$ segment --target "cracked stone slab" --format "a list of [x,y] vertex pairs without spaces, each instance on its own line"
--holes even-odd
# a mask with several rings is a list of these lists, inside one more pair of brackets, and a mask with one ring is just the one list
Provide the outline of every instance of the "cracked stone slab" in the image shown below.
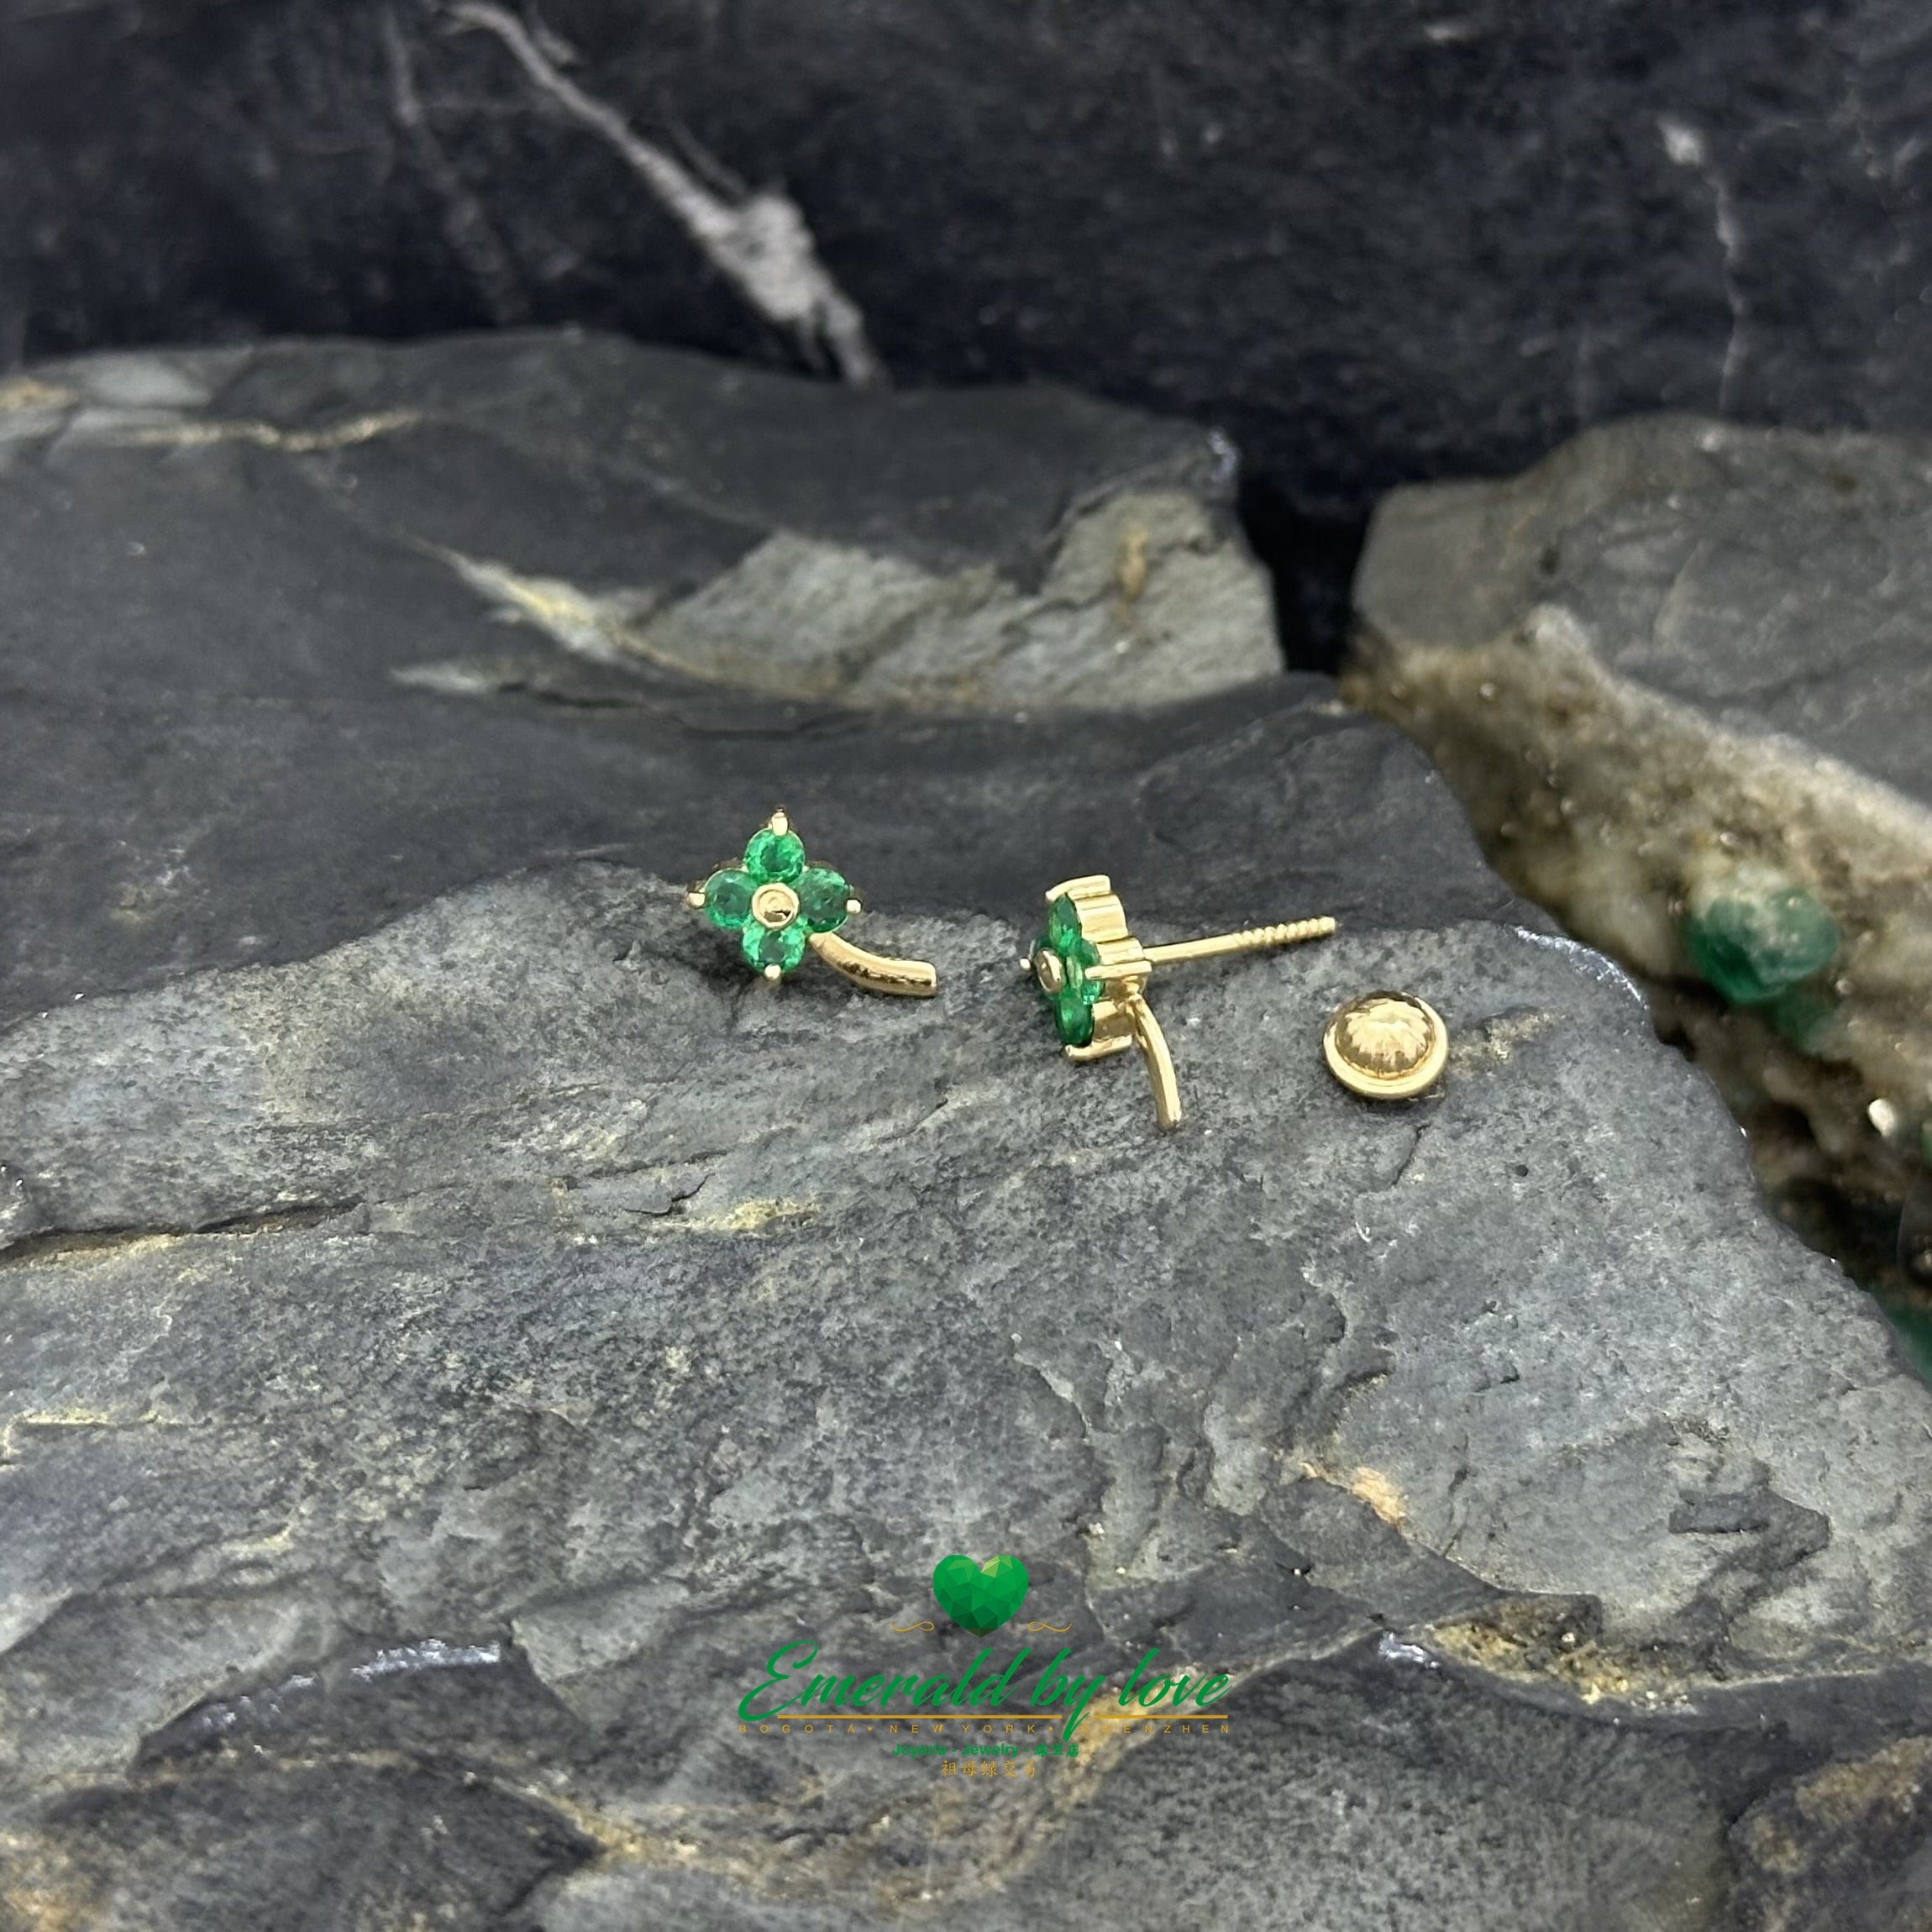
[[[1763,1215],[1740,1144],[1710,1086],[1659,1043],[1632,984],[1583,948],[1466,908],[1373,795],[1382,727],[1338,719],[1330,751],[1356,858],[1405,907],[1277,957],[1175,969],[1157,989],[1192,1120],[1162,1136],[1137,1064],[1069,1068],[1017,965],[1025,909],[881,913],[877,941],[939,965],[933,1001],[879,1001],[809,973],[777,990],[742,975],[659,872],[584,863],[480,882],[306,960],[202,973],[29,1017],[0,1036],[0,1153],[21,1202],[0,1267],[9,1345],[0,1362],[0,1828],[16,1889],[101,1925],[340,1924],[380,1908],[473,1925],[874,1927],[974,1916],[1015,1928],[1074,1895],[1121,1927],[1173,1923],[1178,1899],[1239,1923],[1349,1931],[1425,1901],[1430,1924],[1541,1932],[1590,1904],[1605,1926],[1722,1928],[1734,1894],[1792,1914],[1822,1887],[1856,1903],[1896,1893],[1927,1738],[1932,1405],[1864,1297]],[[1023,1551],[1037,1614],[1081,1668],[1118,1673],[1145,1647],[1236,1676],[1226,1739],[1118,1738],[986,1791],[866,1741],[741,1732],[735,1709],[776,1645],[809,1632],[827,1657],[938,1670],[958,1634],[916,1630],[942,1554]],[[1433,1096],[1380,1110],[1331,1082],[1318,1047],[1326,1015],[1366,984],[1424,990],[1457,1042]],[[1191,820],[1232,851],[1201,894],[1276,889],[1273,850]],[[1200,904],[1141,919],[1153,942],[1194,928]],[[1441,800],[1407,759],[1399,786]]]
[[[1664,1023],[1688,1040],[1750,1126],[1765,1175],[1802,1222],[1808,1192],[1896,1208],[1919,1170],[1932,1104],[1932,662],[1924,647],[1932,591],[1932,448],[1920,439],[1750,429],[1689,417],[1658,417],[1589,432],[1518,478],[1398,491],[1378,511],[1356,589],[1357,633],[1347,692],[1415,735],[1456,787],[1493,861],[1515,885],[1651,982]],[[1744,937],[1715,959],[1698,941],[1721,915]],[[1777,949],[1811,936],[1800,914],[1824,936],[1785,965]]]
[[[1236,457],[1226,438],[1051,388],[873,396],[580,332],[519,332],[403,347],[293,341],[249,349],[121,354],[40,366],[0,387],[0,497],[45,540],[97,495],[130,526],[116,576],[125,596],[195,569],[182,522],[206,527],[203,621],[247,622],[252,562],[305,496],[314,522],[380,554],[391,578],[450,573],[472,600],[467,653],[444,660],[370,610],[358,573],[330,583],[313,608],[284,601],[281,668],[299,674],[351,658],[413,680],[501,659],[490,622],[602,666],[641,665],[781,696],[932,709],[1068,705],[1108,710],[1199,696],[1281,673],[1268,584],[1229,517]],[[159,485],[176,510],[144,532],[138,499]],[[250,501],[266,468],[270,501]]]

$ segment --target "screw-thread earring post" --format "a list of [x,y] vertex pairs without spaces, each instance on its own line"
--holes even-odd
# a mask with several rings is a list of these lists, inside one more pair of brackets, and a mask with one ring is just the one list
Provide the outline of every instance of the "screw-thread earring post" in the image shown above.
[[1265,926],[1202,939],[1144,948],[1144,956],[1150,964],[1273,948],[1330,936],[1337,930],[1337,921],[1332,916],[1323,916]]

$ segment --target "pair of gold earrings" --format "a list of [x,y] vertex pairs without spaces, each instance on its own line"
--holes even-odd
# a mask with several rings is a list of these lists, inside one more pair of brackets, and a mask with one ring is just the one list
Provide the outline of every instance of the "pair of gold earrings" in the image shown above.
[[[1171,1053],[1145,993],[1154,968],[1175,962],[1279,948],[1328,936],[1338,927],[1326,915],[1187,942],[1147,947],[1134,937],[1107,874],[1095,874],[1067,880],[1047,890],[1047,927],[1024,963],[1051,1009],[1063,1053],[1075,1063],[1098,1060],[1137,1047],[1148,1070],[1159,1125],[1177,1127],[1184,1113]],[[864,909],[842,874],[811,862],[782,808],[750,838],[739,864],[722,865],[686,894],[686,903],[737,940],[744,962],[774,983],[801,963],[808,949],[848,980],[869,992],[929,998],[938,990],[937,971],[929,963],[876,955],[840,937],[842,928]],[[1356,1093],[1376,1098],[1408,1098],[1431,1086],[1445,1064],[1448,1042],[1440,1015],[1415,995],[1378,992],[1352,1000],[1331,1018],[1324,1036],[1325,1058],[1337,1079]]]

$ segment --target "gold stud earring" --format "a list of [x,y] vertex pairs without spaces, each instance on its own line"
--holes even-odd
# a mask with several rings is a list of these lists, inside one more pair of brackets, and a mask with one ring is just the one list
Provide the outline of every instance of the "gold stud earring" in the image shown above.
[[1418,1095],[1433,1085],[1446,1068],[1449,1035],[1441,1016],[1427,1001],[1408,993],[1373,992],[1349,1001],[1332,1016],[1324,1032],[1325,1059],[1336,1079],[1356,1094],[1372,1099],[1405,1099]]
[[1328,936],[1338,928],[1336,919],[1324,916],[1173,944],[1145,947],[1131,935],[1107,874],[1093,874],[1063,882],[1047,890],[1048,925],[1026,962],[1051,1007],[1066,1058],[1089,1062],[1138,1046],[1147,1064],[1160,1126],[1175,1127],[1183,1116],[1175,1072],[1165,1037],[1144,995],[1152,968],[1168,963],[1278,948]]
[[841,874],[828,867],[807,863],[804,847],[782,807],[750,838],[739,864],[722,866],[686,893],[686,904],[737,940],[745,962],[774,983],[801,963],[808,948],[841,976],[869,992],[928,998],[937,991],[937,971],[926,962],[885,957],[864,951],[837,936],[839,928],[864,909]]

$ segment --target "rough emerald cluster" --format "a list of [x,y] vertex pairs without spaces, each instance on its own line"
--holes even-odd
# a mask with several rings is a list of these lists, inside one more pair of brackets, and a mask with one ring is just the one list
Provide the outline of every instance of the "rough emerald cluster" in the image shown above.
[[1103,990],[1101,983],[1089,979],[1085,969],[1100,963],[1097,948],[1081,934],[1078,910],[1071,898],[1063,894],[1051,902],[1047,932],[1035,942],[1035,957],[1047,953],[1058,961],[1060,982],[1058,990],[1049,990],[1042,983],[1042,993],[1053,1011],[1060,1040],[1065,1046],[1081,1047],[1091,1042],[1095,1029],[1093,1010]]
[[1761,1005],[1774,1000],[1830,965],[1840,950],[1841,934],[1830,914],[1814,894],[1798,885],[1716,897],[1683,921],[1685,946],[1698,974],[1729,1002],[1740,1005]]
[[702,888],[706,914],[719,929],[738,935],[744,958],[757,970],[774,967],[787,972],[801,963],[811,935],[837,931],[848,920],[850,889],[844,877],[831,868],[807,864],[803,843],[795,832],[767,826],[753,835],[744,849],[742,867],[718,869]]

